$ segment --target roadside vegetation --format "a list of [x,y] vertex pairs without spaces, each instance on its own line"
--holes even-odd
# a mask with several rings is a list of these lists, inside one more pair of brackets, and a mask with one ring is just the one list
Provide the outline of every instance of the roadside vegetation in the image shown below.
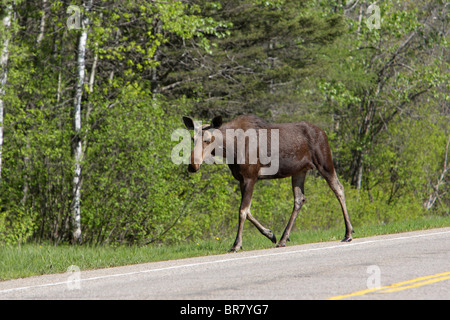
[[[19,247],[15,246],[4,246],[0,252],[0,281],[47,274],[68,272],[73,265],[82,271],[86,270],[128,265],[209,255],[224,254],[228,251],[234,239],[230,236],[225,238],[213,237],[205,240],[201,238],[188,243],[168,245],[130,246],[91,246],[87,245],[81,246],[60,245],[56,246],[48,244],[26,244]],[[377,235],[397,233],[435,228],[450,227],[450,217],[426,217],[415,219],[405,222],[386,224],[360,226],[356,231],[355,238],[359,238]],[[329,241],[339,241],[342,237],[341,227],[324,230],[294,230],[291,234],[289,246],[301,244]],[[245,234],[244,241],[244,250],[255,250],[275,247],[272,243],[262,236],[253,228],[249,227]],[[282,229],[278,228],[277,235],[281,235]]]

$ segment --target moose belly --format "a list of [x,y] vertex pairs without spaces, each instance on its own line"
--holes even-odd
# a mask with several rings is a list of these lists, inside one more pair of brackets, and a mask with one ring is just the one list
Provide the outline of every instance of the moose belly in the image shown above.
[[[260,174],[262,173],[261,169],[258,179],[276,179],[289,177],[301,172],[308,171],[314,169],[315,167],[309,157],[303,157],[302,159],[287,157],[280,157],[278,165],[278,169],[275,173],[268,175]],[[274,164],[271,163],[266,166],[269,167]]]

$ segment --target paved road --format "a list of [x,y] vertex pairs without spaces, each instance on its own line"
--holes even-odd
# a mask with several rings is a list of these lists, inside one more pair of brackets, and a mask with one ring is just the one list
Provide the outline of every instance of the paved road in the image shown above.
[[450,227],[430,230],[357,239],[351,243],[329,242],[253,251],[144,264],[131,266],[36,277],[0,282],[0,299],[223,299],[362,299],[450,299]]

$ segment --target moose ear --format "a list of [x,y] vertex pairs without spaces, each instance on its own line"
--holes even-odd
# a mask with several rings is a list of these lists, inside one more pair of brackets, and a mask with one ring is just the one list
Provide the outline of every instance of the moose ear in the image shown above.
[[222,125],[223,121],[222,120],[222,116],[217,116],[213,118],[212,123],[212,127],[214,128],[218,128]]
[[194,130],[194,121],[189,117],[183,116],[183,121],[185,125],[188,130]]

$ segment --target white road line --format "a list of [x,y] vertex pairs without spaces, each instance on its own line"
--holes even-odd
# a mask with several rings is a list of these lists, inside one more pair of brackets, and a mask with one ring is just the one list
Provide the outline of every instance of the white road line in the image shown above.
[[[123,273],[80,279],[79,281],[83,282],[128,276],[163,271],[186,268],[231,262],[245,260],[262,258],[266,257],[287,255],[303,253],[317,251],[348,248],[356,246],[364,245],[381,242],[396,241],[425,237],[450,234],[450,231],[432,233],[410,236],[404,236],[388,239],[372,240],[342,244],[332,246],[297,250],[271,253],[252,256],[239,257],[203,262],[180,265],[168,267],[154,269]],[[64,282],[59,282],[15,288],[0,290],[0,294],[4,294],[19,291],[39,288],[43,288],[63,285],[67,285],[69,281],[62,281]]]

